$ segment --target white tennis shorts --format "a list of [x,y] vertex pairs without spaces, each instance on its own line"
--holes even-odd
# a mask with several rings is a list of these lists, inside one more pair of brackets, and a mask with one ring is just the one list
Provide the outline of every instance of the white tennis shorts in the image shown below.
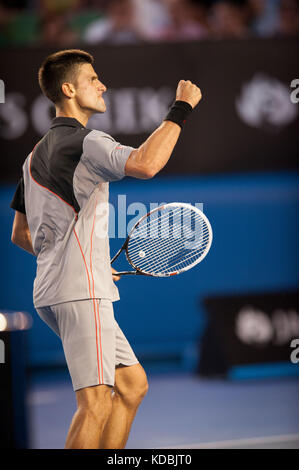
[[115,382],[115,367],[120,364],[130,366],[139,362],[134,353],[128,341],[119,326],[114,317],[113,305],[111,301],[106,299],[88,299],[59,304],[35,309],[41,318],[61,339],[74,391],[87,387],[102,384],[113,386]]

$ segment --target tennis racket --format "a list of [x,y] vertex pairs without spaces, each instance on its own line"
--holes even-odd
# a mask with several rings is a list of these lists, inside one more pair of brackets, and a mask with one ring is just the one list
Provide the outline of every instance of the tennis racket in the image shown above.
[[113,273],[113,275],[143,275],[159,277],[166,277],[179,274],[190,269],[203,260],[209,251],[212,241],[212,229],[209,221],[205,215],[196,207],[186,203],[169,203],[158,207],[141,217],[133,227],[123,245],[111,260],[111,265],[124,250],[127,260],[135,271],[125,271]]

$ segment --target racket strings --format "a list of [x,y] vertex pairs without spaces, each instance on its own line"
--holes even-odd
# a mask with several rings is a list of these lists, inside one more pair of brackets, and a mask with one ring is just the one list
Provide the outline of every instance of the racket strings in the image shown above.
[[[164,230],[165,238],[167,238],[169,232],[165,230],[171,228],[171,223],[170,214],[172,211],[172,219],[177,219],[178,225],[185,230],[187,228],[186,223],[182,225],[180,221],[181,217],[182,208],[180,207],[173,210],[165,210],[162,215],[155,213],[153,213],[157,215],[154,218],[152,213],[140,223],[135,229],[135,233],[134,237],[143,238],[147,238],[148,234],[148,231],[150,231],[150,237],[152,237],[154,231],[159,238],[159,227],[162,234]],[[190,219],[190,211],[183,213],[183,220],[187,218]],[[158,234],[156,231],[158,230]]]
[[[190,253],[190,249],[185,246],[186,242],[178,241],[173,242],[173,239],[164,241],[155,239],[156,244],[150,240],[145,241],[143,240],[141,244],[137,244],[137,245],[133,250],[130,246],[130,257],[139,255],[140,251],[144,251],[148,256],[153,255],[161,262],[164,259],[169,259],[169,250],[165,250],[166,247],[167,249],[170,241],[171,245],[171,253],[175,254],[176,250],[180,254],[183,249],[188,250],[188,253]],[[205,246],[205,242],[208,242],[209,238],[208,229],[206,229],[203,233],[200,239],[196,240],[196,244],[200,243],[200,246],[192,249],[193,253],[202,250]],[[149,259],[148,262],[151,263],[153,259]]]
[[[131,239],[140,238],[148,238],[148,236],[151,238],[169,238],[169,230],[175,225],[176,225],[176,235],[178,235],[173,238],[182,238],[178,232],[178,227],[181,231],[182,228],[185,234],[185,238],[191,238],[194,233],[194,229],[192,233],[191,225],[193,225],[193,229],[197,227],[198,223],[206,225],[204,220],[195,213],[197,217],[194,217],[194,212],[192,215],[190,210],[187,212],[183,213],[183,225],[181,222],[181,208],[176,208],[173,212],[171,219],[170,216],[170,210],[165,211],[162,215],[158,216],[153,219],[151,215],[143,220],[140,225],[137,226],[131,236]],[[186,225],[186,217],[188,220],[190,227]],[[177,223],[175,224],[171,224],[171,220],[173,220]]]
[[[199,259],[205,252],[210,240],[210,231],[205,221],[196,211],[183,207],[177,207],[174,209],[160,210],[154,218],[152,213],[139,224],[135,228],[137,232],[135,236],[134,229],[128,245],[128,254],[131,261],[138,269],[153,273],[168,273],[177,269],[183,269],[189,266]],[[190,238],[196,235],[195,241],[190,242]],[[179,236],[179,232],[183,232],[183,235]]]
[[164,238],[155,238],[153,239],[149,238],[140,240],[136,240],[135,244],[135,248],[133,248],[134,244],[134,240],[130,245],[130,252],[133,256],[139,251],[142,244],[145,248],[149,248],[158,252],[159,251],[163,252],[166,246],[170,243],[173,250],[177,247],[181,248],[183,244],[185,249],[190,246],[194,250],[201,248],[202,241],[204,237],[209,231],[207,227],[203,228],[201,231],[201,235],[199,239],[197,235],[196,241],[192,242],[189,241],[190,236],[186,239],[180,239],[169,237],[168,239]]
[[179,258],[175,263],[173,259],[172,260],[171,269],[180,269],[184,267],[188,266],[193,263],[193,261],[197,260],[202,253],[204,252],[206,247],[204,247],[197,253],[193,253],[187,257],[186,257],[183,259],[181,259],[181,257],[180,253],[178,253],[177,258]]
[[[133,256],[139,251],[142,244],[145,248],[149,248],[158,252],[160,247],[160,251],[165,251],[165,247],[169,244],[171,244],[171,247],[174,251],[176,247],[182,248],[182,244],[185,248],[189,248],[189,246],[193,249],[201,248],[201,245],[198,244],[201,243],[204,236],[208,232],[208,228],[203,223],[197,233],[197,237],[195,241],[189,242],[190,238],[194,235],[191,231],[187,233],[184,237],[179,238],[170,236],[161,238],[153,237],[155,238],[150,237],[137,240],[134,238],[130,244],[130,252]],[[133,248],[134,244],[135,240],[135,248]],[[198,234],[201,234],[200,239]]]
[[[138,267],[144,270],[149,268],[152,270],[158,269],[163,271],[167,267],[169,272],[175,269],[180,269],[181,267],[185,267],[192,263],[196,259],[204,252],[209,240],[208,236],[204,239],[205,244],[199,249],[195,250],[190,254],[184,258],[182,258],[182,249],[178,249],[176,253],[174,249],[171,254],[167,253],[162,256],[158,256],[160,252],[155,252],[156,257],[148,260],[141,264],[137,258],[136,262],[140,264]],[[150,252],[149,256],[152,254]],[[162,251],[163,254],[163,248]],[[187,251],[190,252],[190,250]]]
[[[160,217],[153,220],[146,218],[140,226],[136,227],[136,234],[132,233],[132,237],[130,240],[137,239],[135,238],[144,239],[149,239],[151,243],[153,239],[157,239],[160,241],[164,239],[168,240],[169,238],[174,239],[178,239],[181,244],[182,236],[178,232],[178,228],[183,229],[184,237],[185,242],[192,238],[195,232],[194,228],[198,229],[195,231],[198,232],[203,228],[201,227],[206,226],[204,220],[198,217],[197,220],[192,220],[189,212],[190,225],[193,224],[193,229],[184,223],[179,226],[176,224],[175,232],[171,234],[171,230],[173,226],[169,220],[169,213],[167,218],[165,220],[166,214]],[[187,218],[184,216],[183,220]]]
[[140,262],[140,259],[132,259],[132,262],[140,269],[144,271],[157,272],[161,273],[164,272],[171,272],[175,270],[183,268],[190,265],[196,260],[203,254],[208,243],[208,238],[207,241],[206,246],[204,246],[199,250],[182,259],[182,250],[177,250],[177,253],[174,253],[174,249],[171,253],[171,258],[169,254],[155,259],[151,258],[146,262]]

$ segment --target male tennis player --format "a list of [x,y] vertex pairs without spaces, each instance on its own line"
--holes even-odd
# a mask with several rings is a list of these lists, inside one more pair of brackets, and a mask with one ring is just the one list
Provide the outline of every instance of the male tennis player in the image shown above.
[[[104,132],[86,128],[87,120],[95,113],[105,113],[106,107],[103,95],[107,89],[93,68],[94,59],[89,53],[79,50],[63,50],[49,56],[39,69],[39,83],[43,92],[55,105],[56,115],[48,132],[37,144],[24,162],[22,176],[11,204],[15,212],[11,241],[37,257],[37,271],[34,283],[34,305],[39,315],[61,339],[78,406],[66,439],[65,448],[124,448],[137,410],[148,388],[146,375],[114,317],[113,302],[119,299],[118,290],[114,283],[110,264],[108,232],[108,211],[102,209],[107,207],[109,182],[119,180],[126,175],[143,179],[151,178],[164,167],[171,155],[187,116],[202,98],[198,87],[189,81],[181,80],[178,85],[175,102],[163,122],[138,149],[121,145]],[[104,235],[98,235],[97,224],[101,225],[100,234],[105,229]]]

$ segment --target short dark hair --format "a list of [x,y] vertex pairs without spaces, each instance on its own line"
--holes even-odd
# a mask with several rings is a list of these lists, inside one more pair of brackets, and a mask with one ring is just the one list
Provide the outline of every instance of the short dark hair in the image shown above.
[[81,64],[86,63],[93,64],[94,60],[93,56],[87,52],[77,49],[71,49],[67,50],[62,50],[52,54],[45,59],[38,72],[38,76],[39,84],[43,93],[55,104],[60,102],[64,95],[61,88],[63,83],[66,81],[74,81],[76,77],[77,69]]

